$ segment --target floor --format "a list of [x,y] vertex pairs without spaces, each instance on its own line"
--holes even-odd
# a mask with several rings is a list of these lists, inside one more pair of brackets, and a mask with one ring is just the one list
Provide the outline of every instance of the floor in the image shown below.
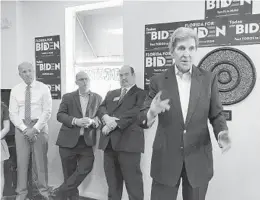
[[[0,200],[15,200],[15,196],[9,196],[8,197],[4,197]],[[94,199],[84,197],[80,197],[80,199],[78,200],[96,200]],[[37,199],[32,199],[35,200],[39,200]]]
[[[16,172],[16,165],[17,167],[16,160],[16,150],[14,145],[8,148],[11,156],[4,164],[5,182],[4,194],[7,195],[14,195],[14,196],[6,196],[1,199],[4,200],[15,200],[15,190],[17,177]],[[80,197],[80,199],[78,200],[96,200],[94,199],[84,197]],[[10,141],[8,142],[14,144],[14,136],[10,137],[12,138],[9,138]],[[33,197],[35,198],[30,200],[42,200],[39,198],[40,199]],[[28,178],[29,182],[29,185],[31,185],[30,180],[32,179]],[[30,167],[28,168],[30,169]],[[30,170],[28,171],[30,172]],[[13,142],[10,142],[11,141]]]

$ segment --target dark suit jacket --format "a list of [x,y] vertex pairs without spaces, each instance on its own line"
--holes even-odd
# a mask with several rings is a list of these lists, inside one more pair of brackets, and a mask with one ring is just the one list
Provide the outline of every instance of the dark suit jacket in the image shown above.
[[175,68],[173,65],[169,70],[151,78],[149,94],[144,104],[140,117],[141,126],[146,129],[146,115],[152,100],[157,93],[162,89],[164,98],[170,98],[170,110],[158,115],[158,125],[153,147],[153,151],[151,165],[151,175],[156,181],[173,187],[178,182],[184,162],[189,180],[193,188],[207,183],[212,178],[213,174],[212,146],[211,144],[207,120],[212,124],[216,139],[220,131],[227,130],[226,120],[222,112],[222,108],[217,85],[217,78],[212,73],[193,66],[192,71],[190,97],[188,111],[185,123],[182,114],[178,88],[175,72]]
[[[101,96],[95,93],[90,92],[89,101],[87,106],[86,113],[83,115],[80,102],[79,90],[63,95],[62,100],[57,115],[57,120],[62,123],[61,129],[60,129],[58,137],[56,144],[61,147],[66,147],[71,148],[75,147],[78,141],[80,134],[80,127],[72,125],[72,121],[74,117],[79,118],[85,117],[94,118],[96,115],[97,110],[100,105],[102,100]],[[95,145],[96,141],[96,128],[92,127],[85,128],[84,136],[87,146],[91,146]]]
[[120,97],[121,89],[114,90],[109,92],[108,93],[105,99],[102,103],[98,111],[98,115],[100,119],[106,114],[116,117],[120,119],[117,123],[118,125],[116,129],[111,132],[108,136],[101,135],[99,144],[99,148],[105,150],[110,138],[111,140],[112,148],[117,151],[134,152],[144,152],[144,140],[143,129],[138,125],[137,121],[137,117],[139,113],[145,99],[145,92],[141,89],[134,85],[126,94],[123,99],[120,103],[114,99]]

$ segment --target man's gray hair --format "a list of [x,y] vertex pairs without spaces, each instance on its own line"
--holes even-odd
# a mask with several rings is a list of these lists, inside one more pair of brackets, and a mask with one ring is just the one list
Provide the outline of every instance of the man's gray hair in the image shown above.
[[187,39],[192,38],[195,40],[196,48],[198,48],[199,42],[198,36],[196,32],[193,29],[185,27],[178,27],[173,33],[170,38],[169,45],[168,45],[170,53],[171,52],[173,52],[177,44],[177,42]]

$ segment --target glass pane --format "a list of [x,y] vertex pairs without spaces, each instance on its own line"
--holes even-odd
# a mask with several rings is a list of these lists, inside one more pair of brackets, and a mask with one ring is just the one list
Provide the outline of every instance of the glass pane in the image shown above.
[[[120,88],[119,75],[119,70],[121,66],[122,65],[118,66],[102,66],[82,67],[78,67],[80,66],[75,67],[75,74],[80,71],[84,71],[89,75],[90,79],[90,90],[97,93],[101,95],[104,100],[104,98],[108,91]],[[75,84],[75,89],[77,89],[77,87]]]

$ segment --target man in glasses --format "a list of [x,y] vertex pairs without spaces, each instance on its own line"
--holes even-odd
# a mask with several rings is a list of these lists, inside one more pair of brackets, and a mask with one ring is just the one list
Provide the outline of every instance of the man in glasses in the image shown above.
[[93,166],[94,156],[92,146],[94,146],[96,142],[96,130],[99,125],[99,121],[95,114],[101,103],[102,99],[100,95],[90,91],[90,80],[86,72],[81,71],[76,74],[76,83],[78,86],[78,90],[64,95],[57,114],[57,120],[62,123],[56,144],[59,146],[59,151],[61,159],[64,178],[64,182],[59,187],[54,190],[52,195],[55,200],[79,200],[79,192],[77,188],[91,171]]

